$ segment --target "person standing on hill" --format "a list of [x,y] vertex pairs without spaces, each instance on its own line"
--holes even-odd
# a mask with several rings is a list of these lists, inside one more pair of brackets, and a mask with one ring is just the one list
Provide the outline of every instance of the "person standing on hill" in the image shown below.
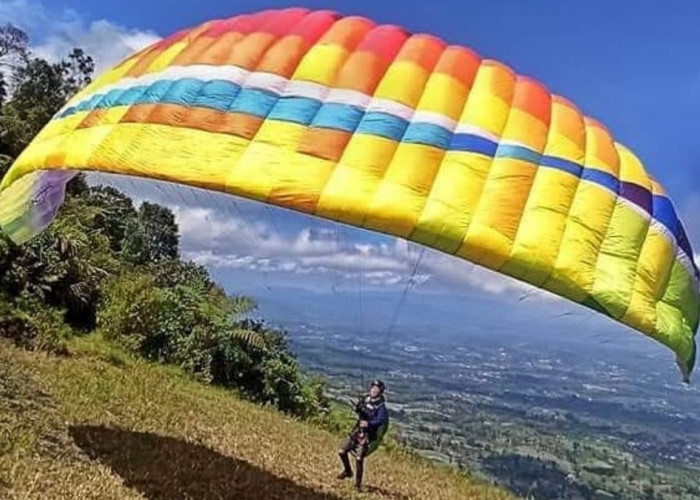
[[389,417],[384,398],[385,386],[381,380],[375,380],[370,385],[369,393],[358,400],[355,406],[355,411],[358,415],[358,419],[343,447],[338,451],[343,468],[337,478],[341,479],[351,478],[353,474],[350,464],[348,454],[353,453],[356,459],[355,488],[361,492],[364,469],[364,460],[377,449],[388,427]]

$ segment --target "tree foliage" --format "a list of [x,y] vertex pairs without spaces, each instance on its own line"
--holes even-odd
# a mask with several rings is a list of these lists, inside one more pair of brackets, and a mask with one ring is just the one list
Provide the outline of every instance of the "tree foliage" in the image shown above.
[[99,325],[105,337],[148,359],[158,362],[176,364],[206,382],[236,389],[259,402],[273,405],[284,412],[303,417],[317,416],[329,407],[323,391],[324,386],[317,380],[306,380],[302,375],[298,363],[288,349],[284,334],[267,328],[262,322],[246,319],[245,315],[252,307],[250,300],[229,296],[212,282],[206,270],[194,264],[175,260],[157,262],[150,274],[134,271],[113,277],[105,288],[104,306],[99,311]]
[[150,262],[158,262],[164,259],[177,258],[179,254],[179,234],[174,215],[170,210],[155,204],[144,202],[139,209],[137,217],[129,222],[125,229],[126,237],[123,244],[123,250],[127,260],[139,266]]
[[127,228],[137,220],[137,212],[131,199],[111,186],[95,186],[86,193],[90,203],[101,208],[100,212],[96,214],[95,222],[108,237],[111,250],[118,252],[122,251],[127,234]]

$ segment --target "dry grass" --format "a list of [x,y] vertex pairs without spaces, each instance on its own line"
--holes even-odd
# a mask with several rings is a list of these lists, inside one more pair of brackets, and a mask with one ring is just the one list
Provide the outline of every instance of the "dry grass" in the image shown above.
[[0,341],[0,497],[53,499],[128,498],[169,499],[290,499],[329,500],[351,498],[430,499],[506,499],[512,497],[498,489],[473,482],[455,472],[412,457],[380,450],[369,461],[366,473],[367,494],[354,494],[349,482],[340,483],[333,478],[339,469],[336,453],[339,442],[338,436],[283,416],[275,411],[239,400],[229,392],[196,383],[177,370],[130,358],[94,336],[73,341],[70,357],[61,358],[22,351]]

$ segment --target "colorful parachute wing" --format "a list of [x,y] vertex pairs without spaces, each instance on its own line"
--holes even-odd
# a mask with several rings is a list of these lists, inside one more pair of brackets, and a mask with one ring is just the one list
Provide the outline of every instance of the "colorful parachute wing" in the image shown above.
[[97,171],[157,179],[230,193],[407,239],[455,255],[591,307],[665,344],[675,352],[686,380],[693,368],[699,311],[698,274],[690,244],[670,199],[633,153],[615,141],[603,125],[585,116],[571,103],[495,61],[482,59],[467,48],[447,45],[438,38],[327,11],[285,9],[216,20],[176,34],[149,47],[112,68],[72,99],[50,122],[13,165],[0,186],[0,225],[17,242],[26,241],[48,225],[62,202],[65,184],[76,171]]

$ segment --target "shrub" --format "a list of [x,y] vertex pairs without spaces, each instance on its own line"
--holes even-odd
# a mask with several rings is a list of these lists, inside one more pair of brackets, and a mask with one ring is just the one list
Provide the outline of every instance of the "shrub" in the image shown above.
[[150,277],[138,272],[131,272],[110,280],[105,288],[104,304],[98,315],[98,321],[105,337],[150,360],[178,365],[204,382],[237,389],[252,400],[271,405],[286,413],[303,418],[311,418],[327,411],[328,403],[324,393],[325,387],[320,379],[306,380],[296,360],[289,350],[284,334],[267,328],[263,323],[240,318],[252,308],[250,301],[229,297],[209,280],[208,275],[193,265],[171,262],[162,262]]
[[55,354],[60,354],[64,355],[68,353],[66,342],[72,334],[70,327],[64,322],[65,311],[45,306],[32,297],[22,296],[10,301],[7,297],[0,298],[0,337],[8,338],[17,346],[33,350],[41,350]]

